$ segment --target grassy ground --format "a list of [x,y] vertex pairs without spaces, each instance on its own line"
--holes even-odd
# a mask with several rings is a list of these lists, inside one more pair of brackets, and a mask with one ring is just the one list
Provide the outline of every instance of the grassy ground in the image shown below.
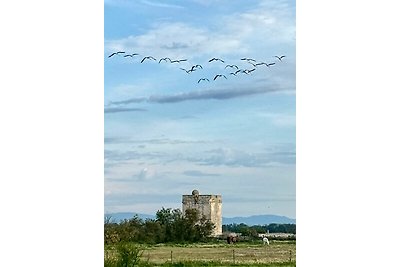
[[[166,245],[164,244],[152,246],[143,246],[143,252],[141,256],[141,262],[146,263],[150,266],[270,266],[295,266],[296,249],[296,245],[295,241],[288,242],[286,241],[271,241],[269,246],[258,243],[237,243],[233,245],[223,244],[203,244],[181,245]],[[105,256],[112,259],[115,255],[113,247],[106,247]],[[173,265],[171,265],[171,257]]]

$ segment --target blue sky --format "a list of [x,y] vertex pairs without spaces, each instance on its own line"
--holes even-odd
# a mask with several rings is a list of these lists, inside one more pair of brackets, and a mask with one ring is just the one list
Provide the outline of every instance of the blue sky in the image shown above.
[[[189,194],[195,188],[202,194],[221,194],[223,199],[223,216],[227,217],[260,214],[275,214],[296,218],[296,64],[295,1],[213,1],[203,0],[181,1],[136,1],[106,0],[104,7],[104,68],[105,204],[105,212],[117,212],[128,211],[153,214],[162,207],[181,208],[181,194]],[[237,69],[226,65],[237,65],[240,70],[256,69],[248,74],[240,72],[236,75],[229,74]],[[140,54],[131,58],[122,55],[108,56],[117,51]],[[180,63],[158,62],[166,56],[173,60],[188,59]],[[184,70],[198,64],[203,66],[188,74]],[[264,65],[251,65],[262,62],[275,64],[268,67]],[[157,59],[141,61],[147,55]],[[208,62],[213,57],[225,60]],[[286,55],[281,61],[274,56]],[[241,58],[251,58],[257,61],[246,61]],[[227,79],[223,77],[213,78],[218,74],[225,75]]]

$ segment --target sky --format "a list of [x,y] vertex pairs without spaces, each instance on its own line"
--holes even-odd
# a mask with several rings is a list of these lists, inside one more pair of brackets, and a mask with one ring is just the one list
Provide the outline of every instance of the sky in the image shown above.
[[[217,0],[163,1],[147,0],[135,1],[105,0],[104,5],[104,207],[105,213],[120,212],[133,212],[151,214],[162,208],[181,208],[182,195],[197,189],[202,194],[213,194],[222,195],[222,214],[226,217],[272,214],[296,218],[296,16],[295,1],[264,0],[239,1]],[[185,61],[171,63],[168,59]],[[119,50],[125,53],[111,55]],[[213,58],[222,59],[209,62]]]

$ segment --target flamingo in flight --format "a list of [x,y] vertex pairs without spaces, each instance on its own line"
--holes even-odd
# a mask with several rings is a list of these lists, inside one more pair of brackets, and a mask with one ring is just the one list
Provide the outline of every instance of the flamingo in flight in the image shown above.
[[280,56],[276,56],[274,57],[278,58],[279,61],[282,61],[282,57],[283,58],[286,56],[284,55]]
[[269,63],[262,62],[255,64],[256,66],[260,65],[264,65],[268,67],[269,67],[275,64],[276,63]]
[[163,58],[162,57],[159,61],[160,64],[162,62],[160,61],[165,61],[169,60],[171,63],[171,59],[167,57]]
[[190,73],[194,71],[193,69],[187,70],[183,68],[180,68],[180,69],[185,71],[185,72],[189,74]]
[[112,56],[125,53],[124,51],[117,51],[119,52],[115,52],[109,55],[108,58],[112,57]]
[[126,57],[132,57],[133,59],[133,56],[136,56],[140,54],[134,53],[132,54],[127,54],[123,56]]
[[247,74],[249,74],[257,69],[254,69],[256,68],[249,70],[245,70],[243,71]]
[[238,70],[233,74],[235,75],[240,72],[244,72],[245,71],[238,69],[240,70]]
[[256,60],[251,58],[242,58],[241,60],[251,61],[256,62]]
[[201,65],[197,64],[198,65],[194,65],[191,67],[191,71],[195,71],[197,69],[195,68],[199,68],[203,69],[203,67]]
[[228,78],[226,76],[221,74],[217,74],[214,78],[213,80],[215,80],[220,77],[224,77],[226,79]]
[[171,63],[178,63],[183,62],[188,60],[186,59],[181,59],[179,60],[172,60]]
[[234,68],[239,69],[237,65],[226,65],[225,69],[229,67],[232,68]]
[[224,60],[217,58],[216,59],[215,57],[211,59],[207,62],[218,61],[222,61],[220,62],[224,63]]
[[202,78],[198,80],[198,84],[199,83],[202,81],[208,81],[209,83],[209,79],[205,78]]
[[249,61],[246,62],[250,64],[254,67],[257,67],[257,64],[253,63]]
[[142,64],[146,59],[150,59],[155,61],[157,60],[153,57],[151,56],[148,56],[144,57],[141,61]]

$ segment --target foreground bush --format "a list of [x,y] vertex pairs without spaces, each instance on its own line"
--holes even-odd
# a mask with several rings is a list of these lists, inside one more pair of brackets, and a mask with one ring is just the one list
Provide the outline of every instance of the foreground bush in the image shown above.
[[116,253],[117,251],[116,257],[110,258],[111,257],[106,257],[104,263],[104,267],[130,267],[139,266],[140,260],[140,258],[143,252],[143,250],[136,246],[132,244],[128,243],[121,243],[116,246]]

